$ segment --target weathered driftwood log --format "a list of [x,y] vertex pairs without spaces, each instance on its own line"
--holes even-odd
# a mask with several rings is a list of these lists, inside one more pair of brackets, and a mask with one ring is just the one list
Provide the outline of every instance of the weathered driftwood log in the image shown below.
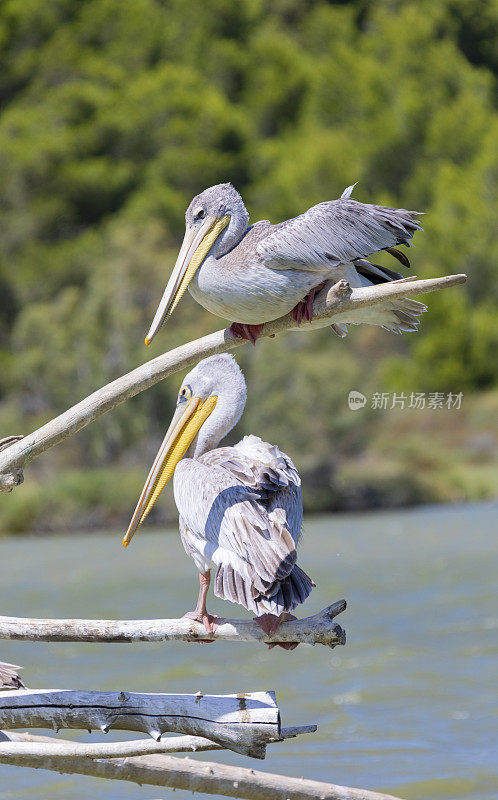
[[[21,472],[32,459],[75,433],[98,417],[126,400],[147,389],[167,376],[193,365],[200,359],[216,353],[226,352],[247,343],[235,337],[225,329],[178,347],[146,363],[98,390],[56,418],[0,453],[0,491],[9,492],[22,478]],[[466,282],[466,276],[462,274],[423,280],[404,279],[370,287],[351,289],[345,280],[334,285],[330,283],[315,297],[313,322],[297,326],[290,314],[264,325],[262,336],[272,336],[291,329],[308,330],[337,322],[354,319],[354,312],[368,306],[376,305],[382,302],[430,292]]]
[[[91,759],[83,755],[71,757],[29,755],[20,752],[2,756],[0,749],[0,763],[18,766],[46,769],[67,774],[83,774],[96,777],[134,782],[140,785],[144,784],[252,800],[342,800],[400,800],[390,795],[301,778],[295,778],[209,762],[201,762],[187,757],[182,759],[164,755],[154,755],[123,758]],[[30,737],[43,740],[47,737]]]
[[314,615],[301,619],[281,623],[276,633],[272,636],[266,635],[254,620],[227,620],[218,626],[213,634],[208,634],[203,624],[187,619],[131,620],[81,620],[35,619],[0,616],[0,638],[29,641],[113,642],[120,643],[151,641],[182,640],[186,641],[211,639],[216,640],[271,642],[296,642],[327,645],[332,648],[345,643],[345,632],[340,625],[334,622],[334,618],[346,608],[346,600],[340,600]]
[[[108,743],[85,743],[58,739],[26,733],[8,732],[0,731],[0,759],[14,755],[21,766],[22,757],[32,757],[59,756],[63,758],[83,757],[88,758],[119,758],[149,754],[195,752],[227,749],[203,737],[183,735],[161,738],[160,742],[149,739]],[[316,725],[282,728],[278,739],[270,740],[269,743],[276,743],[305,734],[314,733],[317,729]]]
[[146,732],[158,742],[165,731],[204,737],[228,749],[257,758],[265,758],[265,744],[280,737],[280,715],[273,692],[255,692],[236,695],[208,695],[156,694],[67,690],[27,690],[9,690],[0,694],[0,728],[13,729],[22,727],[35,728],[99,730],[107,733],[111,729]]

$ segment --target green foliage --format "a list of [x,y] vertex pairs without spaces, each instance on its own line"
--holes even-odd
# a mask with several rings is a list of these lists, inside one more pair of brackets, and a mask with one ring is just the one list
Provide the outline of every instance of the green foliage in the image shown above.
[[[184,208],[195,193],[216,182],[231,180],[246,198],[252,218],[283,219],[325,199],[337,197],[346,185],[358,181],[355,198],[425,210],[425,233],[417,235],[411,263],[419,277],[467,271],[469,286],[430,296],[420,333],[399,338],[381,330],[356,329],[342,342],[327,332],[289,336],[240,354],[250,382],[248,411],[237,433],[252,430],[280,442],[309,469],[364,455],[375,423],[367,413],[360,420],[345,407],[348,390],[477,391],[491,387],[498,377],[497,289],[498,131],[495,34],[498,21],[498,0],[394,0],[337,2],[286,0],[216,0],[186,4],[181,0],[5,0],[0,10],[0,435],[30,429],[147,358],[143,341],[182,236]],[[54,456],[60,467],[143,463],[167,420],[177,380],[133,400],[90,427]],[[187,299],[154,345],[155,353],[219,327],[219,322]]]
[[[57,481],[49,485],[32,481],[19,492],[14,492],[5,498],[0,517],[0,533],[15,533],[30,530],[42,531],[93,528],[98,527],[103,528],[121,521],[123,525],[127,517],[132,512],[134,499],[142,488],[144,476],[139,469],[110,471],[102,469],[71,471],[57,476]],[[162,503],[160,508],[153,514],[152,521],[172,522],[175,516],[174,504],[171,498],[169,503]]]

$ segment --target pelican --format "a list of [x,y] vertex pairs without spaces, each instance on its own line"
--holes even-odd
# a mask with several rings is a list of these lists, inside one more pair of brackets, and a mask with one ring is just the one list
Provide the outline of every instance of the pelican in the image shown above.
[[[297,217],[275,225],[266,220],[249,226],[249,217],[241,196],[230,183],[210,187],[194,198],[187,209],[185,236],[175,265],[145,341],[148,346],[161,326],[172,314],[187,289],[198,303],[214,314],[232,321],[231,330],[234,335],[255,342],[261,332],[262,324],[291,312],[299,325],[303,319],[311,321],[314,296],[328,280],[347,280],[352,287],[361,287],[402,278],[402,274],[370,262],[368,257],[384,249],[405,266],[410,267],[409,259],[396,246],[409,245],[415,231],[421,229],[416,212],[361,203],[350,198],[355,184],[347,188],[339,199],[320,203]],[[348,323],[368,322],[398,333],[416,330],[419,322],[418,317],[427,307],[421,303],[407,298],[356,311],[332,326],[338,335],[346,336]]]
[[17,672],[17,671],[23,667],[5,662],[0,662],[0,690],[21,689],[26,688],[22,682]]
[[234,446],[217,447],[219,443],[240,419],[246,402],[246,386],[244,377],[232,355],[222,354],[204,359],[186,376],[179,391],[175,413],[150,471],[123,541],[125,548],[151,510],[165,486],[172,477],[182,542],[186,553],[192,557],[199,572],[200,589],[196,608],[184,616],[203,623],[210,634],[218,619],[207,613],[206,602],[212,567],[216,570],[214,581],[214,595],[239,604],[258,615],[257,620],[266,633],[272,634],[283,619],[293,618],[288,613],[306,599],[315,584],[296,563],[296,551],[302,526],[302,498],[300,477],[290,458],[278,448],[253,435],[246,436]]

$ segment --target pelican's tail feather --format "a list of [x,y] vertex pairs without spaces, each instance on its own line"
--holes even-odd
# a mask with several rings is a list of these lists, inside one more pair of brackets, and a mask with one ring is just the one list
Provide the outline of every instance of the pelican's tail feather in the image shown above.
[[420,302],[407,298],[389,302],[376,307],[379,317],[379,324],[386,329],[395,333],[412,332],[418,329],[420,321],[419,317],[423,313],[427,311],[427,306]]
[[[417,330],[420,322],[419,316],[427,310],[426,304],[408,298],[392,300],[386,300],[381,303],[338,314],[332,328],[342,337],[347,334],[347,324],[364,324],[377,325],[396,333],[408,332]],[[366,259],[357,259],[349,267],[344,276],[353,288],[368,287],[401,279],[402,275],[385,267],[373,264]],[[394,248],[390,248],[390,252],[395,250],[395,257],[399,260],[406,257]]]
[[258,610],[278,615],[285,611],[292,611],[298,605],[304,602],[311,592],[313,587],[316,585],[308,575],[296,564],[289,575],[285,579],[275,586],[276,591],[270,596],[260,596],[258,599]]
[[417,331],[420,323],[420,315],[428,310],[426,305],[412,299],[406,298],[379,304],[374,306],[362,308],[344,315],[345,319],[341,319],[341,331],[339,335],[343,338],[347,333],[347,324],[358,324],[365,323],[380,326],[387,330],[398,334]]
[[214,592],[216,596],[241,605],[248,610],[258,614],[267,613],[278,615],[285,611],[291,611],[306,600],[315,584],[312,580],[298,565],[294,565],[289,575],[281,581],[275,581],[269,585],[264,594],[257,591],[249,577],[242,576],[231,564],[218,564],[214,582]]

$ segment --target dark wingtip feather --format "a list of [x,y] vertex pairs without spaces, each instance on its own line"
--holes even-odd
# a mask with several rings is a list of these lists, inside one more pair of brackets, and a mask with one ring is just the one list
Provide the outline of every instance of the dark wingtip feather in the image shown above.
[[248,578],[241,575],[229,564],[219,564],[217,570],[214,583],[214,594],[223,599],[229,600],[257,613],[267,612],[279,615],[283,611],[291,611],[298,605],[304,602],[316,584],[295,564],[289,575],[283,580],[276,580],[261,593]]
[[396,248],[392,247],[387,247],[385,251],[389,253],[407,268],[410,268],[410,262],[407,256],[403,252]]

